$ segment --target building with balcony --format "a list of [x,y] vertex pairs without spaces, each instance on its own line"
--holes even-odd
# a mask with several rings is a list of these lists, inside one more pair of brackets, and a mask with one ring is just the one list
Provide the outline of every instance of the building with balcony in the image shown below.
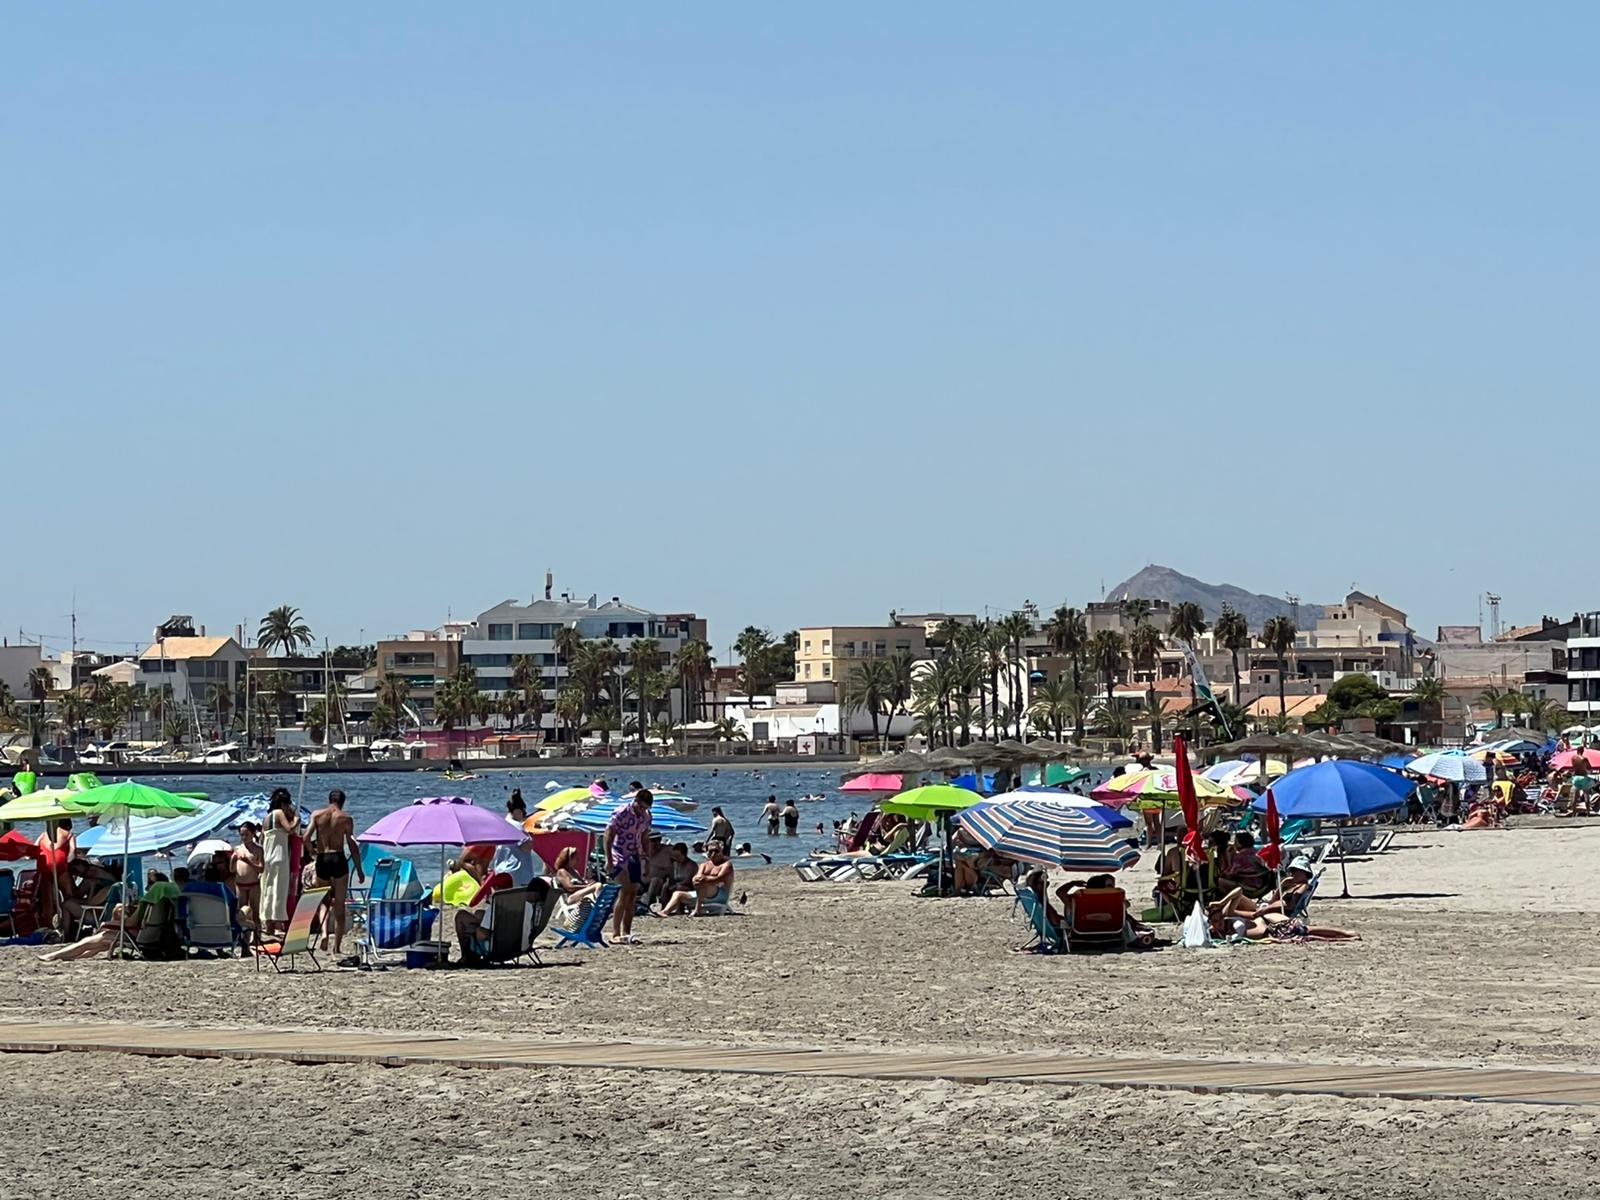
[[[585,603],[566,596],[548,597],[523,604],[511,599],[480,614],[460,644],[460,663],[474,668],[479,690],[493,697],[511,689],[515,660],[526,655],[541,672],[545,710],[540,723],[552,741],[557,728],[554,710],[557,694],[569,676],[571,665],[560,658],[555,643],[562,628],[574,627],[585,640],[611,639],[621,649],[625,671],[630,646],[641,639],[655,640],[660,650],[664,670],[674,682],[665,703],[666,713],[674,723],[684,719],[684,697],[674,669],[678,654],[690,640],[706,640],[706,622],[691,613],[660,613],[623,602],[614,596],[603,604],[593,595]],[[625,697],[620,716],[624,724],[638,716],[638,699]]]
[[1600,611],[1578,614],[1575,627],[1566,639],[1567,709],[1587,724],[1596,724],[1596,714],[1600,714]]
[[464,634],[471,628],[455,625],[433,630],[414,630],[396,638],[380,640],[376,646],[376,682],[381,682],[384,675],[392,673],[403,679],[408,686],[407,705],[412,709],[411,718],[424,725],[433,724],[435,717],[435,699],[438,687],[454,676],[459,665]]
[[202,626],[199,635],[160,637],[143,650],[138,658],[138,685],[148,691],[170,684],[174,699],[181,704],[193,703],[209,707],[214,687],[225,688],[231,696],[243,688],[248,655],[234,637],[206,637]]
[[923,625],[809,627],[799,629],[794,683],[833,684],[833,690],[827,699],[838,703],[842,693],[842,686],[857,667],[874,660],[885,659],[906,652],[915,660],[927,657],[927,636]]

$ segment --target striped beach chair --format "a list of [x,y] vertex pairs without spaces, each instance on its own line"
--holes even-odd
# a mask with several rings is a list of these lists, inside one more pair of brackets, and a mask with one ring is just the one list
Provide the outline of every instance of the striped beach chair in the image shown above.
[[[322,970],[314,949],[314,941],[320,930],[321,924],[318,918],[331,892],[327,887],[305,891],[301,894],[291,915],[288,932],[280,942],[263,944],[257,948],[256,966],[258,971],[263,957],[268,959],[277,973],[295,972],[298,957],[303,955],[309,959],[317,972]],[[285,959],[289,965],[283,966]]]
[[618,884],[608,883],[593,897],[580,903],[575,910],[567,913],[565,922],[559,925],[553,918],[549,928],[558,935],[557,949],[569,946],[605,947],[604,933],[606,925],[611,917],[621,888]]

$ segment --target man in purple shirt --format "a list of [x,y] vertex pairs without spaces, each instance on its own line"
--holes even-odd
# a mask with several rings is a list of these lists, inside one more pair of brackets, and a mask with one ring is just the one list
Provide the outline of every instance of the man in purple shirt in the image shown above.
[[648,789],[641,788],[634,793],[629,804],[619,807],[609,821],[605,836],[605,847],[611,880],[620,884],[620,890],[613,914],[612,939],[630,943],[635,942],[632,925],[643,876],[643,866],[647,853],[647,841],[652,825],[651,815],[652,795]]

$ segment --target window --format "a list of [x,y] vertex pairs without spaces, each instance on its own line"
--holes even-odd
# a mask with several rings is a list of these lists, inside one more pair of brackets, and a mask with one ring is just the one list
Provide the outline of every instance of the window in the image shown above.
[[[803,670],[804,672],[804,678],[808,679],[811,678],[811,665],[809,662],[804,664]],[[824,669],[829,665],[824,663]]]
[[513,626],[509,623],[500,624],[490,623],[488,627],[488,640],[512,640],[512,632]]
[[831,662],[823,662],[823,678],[831,678]]
[[811,653],[811,641],[808,639],[803,642],[803,652],[808,655]]
[[855,643],[852,641],[844,644],[843,653],[844,657],[855,657]]
[[875,643],[874,650],[875,657],[885,657],[887,653],[886,642],[880,641]]
[[822,651],[825,655],[831,652],[831,639],[822,639]]
[[910,652],[911,646],[909,640],[902,640],[895,643],[895,649],[897,653],[902,652]]

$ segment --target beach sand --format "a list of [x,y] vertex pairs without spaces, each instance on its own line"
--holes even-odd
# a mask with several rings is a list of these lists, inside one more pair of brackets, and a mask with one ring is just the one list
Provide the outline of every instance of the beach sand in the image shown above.
[[[1599,828],[1406,833],[1392,852],[1348,864],[1354,899],[1340,900],[1337,864],[1325,876],[1314,919],[1360,930],[1363,942],[1080,957],[1013,955],[1025,935],[1008,899],[922,900],[905,884],[801,884],[787,869],[741,872],[734,891],[750,893],[739,917],[640,921],[641,946],[545,953],[546,970],[331,972],[280,978],[243,962],[39,964],[36,950],[0,949],[0,1019],[92,1020],[97,1017],[207,1025],[506,1032],[563,1039],[620,1037],[750,1045],[945,1047],[1318,1062],[1548,1065],[1581,1070],[1600,1066]],[[1019,1087],[614,1072],[406,1070],[59,1055],[0,1059],[5,1087],[33,1106],[112,1112],[85,1081],[101,1071],[209,1133],[195,1142],[224,1148],[245,1174],[309,1153],[293,1187],[303,1197],[378,1186],[378,1195],[434,1194],[409,1164],[515,1163],[519,1173],[557,1171],[562,1192],[663,1195],[672,1180],[708,1179],[716,1194],[810,1195],[832,1190],[930,1195],[958,1178],[976,1196],[1044,1185],[1059,1195],[1229,1194],[1271,1189],[1293,1196],[1487,1195],[1538,1178],[1542,1195],[1572,1195],[1600,1149],[1589,1110]],[[335,1085],[365,1132],[336,1156],[311,1151],[303,1120]],[[225,1131],[229,1103],[274,1113],[249,1145]],[[621,1175],[604,1131],[620,1120],[641,1143]],[[16,1130],[24,1163],[63,1128],[48,1119]],[[382,1114],[400,1098],[418,1112],[394,1132]],[[110,1138],[131,1155],[176,1154],[117,1134]],[[1198,1154],[1200,1184],[1180,1183],[1183,1154]],[[486,1177],[457,1195],[506,1194]],[[1142,867],[1126,881],[1130,891],[1149,891]],[[391,1135],[405,1141],[399,1162],[383,1146]]]

